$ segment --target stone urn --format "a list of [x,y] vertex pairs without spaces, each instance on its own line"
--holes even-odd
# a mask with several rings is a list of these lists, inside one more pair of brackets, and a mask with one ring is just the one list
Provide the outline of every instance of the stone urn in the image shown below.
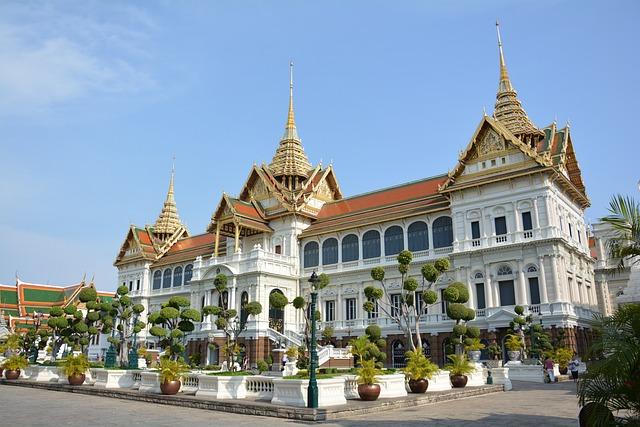
[[167,381],[160,384],[160,387],[162,394],[167,395],[173,395],[177,394],[180,389],[181,385],[181,383],[178,379],[173,381]]
[[4,372],[5,378],[9,380],[15,380],[19,378],[21,372],[20,369],[14,370],[5,369]]
[[86,378],[86,374],[74,374],[68,376],[68,381],[70,385],[74,386],[78,386],[83,384]]
[[412,393],[416,393],[420,394],[425,393],[428,387],[429,383],[427,379],[420,379],[416,380],[409,380],[409,387]]
[[481,355],[481,351],[479,350],[469,350],[468,353],[469,360],[473,362],[479,362]]
[[520,351],[507,351],[508,356],[510,361],[519,361],[521,356],[521,355]]
[[451,375],[450,378],[452,386],[452,387],[457,388],[463,388],[466,386],[468,379],[466,375]]
[[381,389],[379,384],[359,384],[358,387],[358,393],[361,400],[366,401],[373,401],[377,400],[380,394]]

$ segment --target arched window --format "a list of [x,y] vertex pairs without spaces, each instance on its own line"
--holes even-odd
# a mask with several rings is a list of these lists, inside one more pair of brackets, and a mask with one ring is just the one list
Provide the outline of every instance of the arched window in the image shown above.
[[217,365],[219,360],[219,346],[214,343],[210,343],[208,346],[208,354],[207,361],[209,365]]
[[160,289],[161,287],[161,278],[162,274],[161,271],[158,270],[154,272],[153,279],[153,289]]
[[174,269],[173,280],[173,285],[174,287],[183,285],[182,284],[182,277],[183,271],[182,267],[179,266]]
[[246,324],[248,317],[248,313],[246,309],[246,306],[249,302],[249,297],[247,291],[243,292],[241,296],[241,300],[240,305],[241,303],[240,317],[241,329],[243,329],[245,324]]
[[474,276],[475,279],[483,279],[483,277],[484,277],[482,272],[476,272]]
[[408,251],[418,251],[425,250],[429,248],[428,232],[428,227],[426,223],[422,221],[418,221],[411,224],[408,228]]
[[304,247],[304,268],[313,267],[318,266],[319,262],[319,246],[317,242],[308,242]]
[[322,265],[336,264],[338,261],[338,243],[337,239],[333,238],[329,238],[323,242],[322,249]]
[[452,222],[451,218],[447,216],[443,216],[436,219],[433,223],[433,244],[434,248],[439,248],[448,247],[452,246],[453,242],[453,233]]
[[359,245],[358,238],[355,234],[350,234],[342,239],[342,262],[354,261],[359,259]]
[[532,265],[527,268],[527,273],[537,273],[538,270],[536,266]]
[[385,254],[386,256],[398,254],[400,252],[404,249],[404,242],[403,229],[399,226],[393,226],[388,228],[385,232],[384,238],[385,244]]
[[186,266],[184,272],[184,285],[188,285],[191,280],[193,274],[192,269],[193,271],[193,266],[194,265],[190,264]]
[[163,275],[163,283],[162,287],[164,288],[168,288],[171,287],[171,283],[172,273],[171,269],[165,269]]
[[363,259],[376,258],[380,256],[380,233],[375,230],[370,230],[365,233],[362,238],[363,254]]
[[[269,305],[269,328],[273,329],[281,333],[284,333],[284,309],[272,307],[273,306]],[[276,293],[284,294],[280,289],[275,289],[270,292],[270,296],[269,301],[271,300],[271,294]]]
[[393,368],[402,368],[406,366],[404,344],[399,340],[395,340],[392,345],[392,358]]
[[500,276],[512,275],[513,273],[511,267],[507,265],[501,265],[498,269],[497,273],[499,277]]

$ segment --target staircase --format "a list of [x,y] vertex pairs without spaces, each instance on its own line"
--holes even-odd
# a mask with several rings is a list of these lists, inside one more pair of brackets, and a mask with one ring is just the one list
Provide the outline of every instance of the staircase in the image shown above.
[[[351,363],[352,356],[350,351],[350,347],[344,348],[336,348],[331,345],[325,346],[317,345],[318,367],[323,365],[331,360],[342,361],[337,363],[346,365]],[[304,341],[304,336],[294,331],[288,330],[283,334],[271,328],[267,328],[267,334],[270,340],[280,346],[284,345],[286,347],[298,347],[302,345]]]

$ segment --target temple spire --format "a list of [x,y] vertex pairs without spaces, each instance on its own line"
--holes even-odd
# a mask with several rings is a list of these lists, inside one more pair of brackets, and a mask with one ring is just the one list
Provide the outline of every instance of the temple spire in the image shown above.
[[289,65],[290,69],[289,100],[289,104],[287,120],[284,133],[277,150],[269,166],[275,177],[282,179],[286,186],[292,189],[296,188],[298,183],[305,179],[311,169],[311,165],[305,153],[300,139],[297,132],[295,121],[293,95],[293,69],[294,65],[292,60]]
[[175,163],[175,158],[174,158],[168,191],[162,210],[154,226],[154,233],[162,239],[173,234],[178,228],[183,227],[179,217],[175,200],[174,191]]
[[497,38],[499,51],[500,77],[493,117],[499,121],[512,133],[521,140],[532,146],[545,135],[532,123],[524,109],[510,80],[505,61],[501,35],[498,21],[496,21]]

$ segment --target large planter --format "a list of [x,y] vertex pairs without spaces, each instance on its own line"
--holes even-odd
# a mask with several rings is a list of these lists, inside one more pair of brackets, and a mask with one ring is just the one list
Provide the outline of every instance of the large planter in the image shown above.
[[467,386],[482,386],[486,384],[486,378],[487,374],[482,364],[478,363],[472,363],[473,368],[474,366],[474,371],[467,375]]
[[471,350],[467,352],[468,354],[469,360],[473,362],[479,362],[481,355],[481,351],[477,350]]
[[123,370],[100,369],[96,371],[96,382],[94,383],[94,387],[99,388],[104,388],[108,389],[115,388],[130,388],[134,385],[134,381],[132,371]]
[[246,384],[247,376],[222,376],[200,375],[199,378],[198,390],[196,392],[196,396],[207,396],[219,399],[242,399],[246,397],[247,391]]
[[450,372],[445,370],[440,370],[430,379],[429,383],[428,392],[440,391],[444,391],[452,389],[450,378]]
[[491,372],[493,380],[493,384],[498,385],[504,385],[504,391],[508,391],[512,389],[512,385],[511,381],[509,377],[509,368],[491,368]]
[[453,375],[449,378],[451,379],[451,383],[454,388],[462,388],[466,386],[468,380],[467,376],[463,375]]
[[420,394],[425,393],[429,385],[429,381],[426,379],[421,379],[417,380],[409,380],[409,387],[412,393],[418,393]]
[[83,384],[86,378],[85,374],[73,374],[75,375],[71,375],[67,376],[69,384],[73,386],[79,386]]
[[405,384],[406,378],[404,374],[392,374],[388,375],[381,375],[377,377],[378,381],[377,382],[381,388],[380,394],[379,398],[390,398],[405,397],[408,395]]
[[14,370],[5,369],[4,372],[5,378],[8,380],[15,380],[19,378],[20,376],[20,369]]
[[373,401],[377,400],[381,392],[381,388],[379,384],[359,384],[358,387],[358,393],[362,401]]
[[173,395],[177,394],[180,389],[181,385],[181,383],[178,379],[173,381],[166,381],[162,383],[160,383],[160,387],[162,394],[167,395]]
[[161,389],[159,373],[155,372],[147,371],[142,371],[140,374],[140,382],[138,390],[142,393],[150,393],[159,394],[162,392]]
[[507,351],[508,356],[510,361],[519,361],[521,356],[521,355],[520,351]]
[[29,379],[39,382],[58,382],[60,377],[58,367],[54,366],[32,366],[31,370],[31,374]]
[[[307,407],[308,389],[309,383],[309,379],[293,379],[273,378],[273,397],[270,403],[275,404],[299,407]],[[318,407],[325,407],[342,405],[346,405],[345,390],[345,378],[343,376],[327,379],[321,379],[317,380],[318,390]]]

